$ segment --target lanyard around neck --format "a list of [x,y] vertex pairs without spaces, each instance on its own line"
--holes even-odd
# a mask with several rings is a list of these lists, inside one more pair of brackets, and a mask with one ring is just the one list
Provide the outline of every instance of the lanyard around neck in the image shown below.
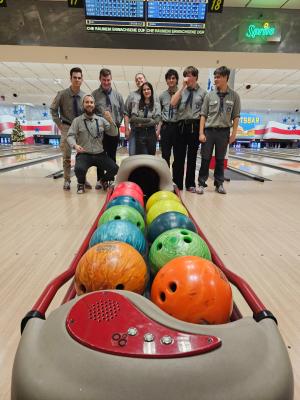
[[96,136],[93,135],[89,129],[87,124],[86,119],[84,119],[84,123],[87,130],[90,135],[94,138],[100,138],[101,134],[100,136],[100,131],[99,126],[98,119],[95,119],[96,124],[97,128],[97,132]]

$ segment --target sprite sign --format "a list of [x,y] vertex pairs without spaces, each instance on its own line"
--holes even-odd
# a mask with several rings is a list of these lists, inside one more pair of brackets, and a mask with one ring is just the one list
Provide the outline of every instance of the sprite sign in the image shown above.
[[243,21],[240,27],[239,36],[239,40],[243,42],[252,43],[260,43],[260,44],[272,42],[280,42],[281,38],[281,32],[279,24],[273,21],[254,20],[256,21]]

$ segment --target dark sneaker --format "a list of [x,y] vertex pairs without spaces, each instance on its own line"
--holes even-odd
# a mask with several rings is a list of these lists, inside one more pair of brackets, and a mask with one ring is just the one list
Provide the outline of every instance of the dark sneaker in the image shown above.
[[63,189],[63,190],[67,190],[66,191],[70,190],[71,186],[70,188],[70,181],[65,180],[64,182]]
[[226,190],[224,188],[222,184],[220,185],[215,187],[216,192],[222,194],[226,194]]
[[101,180],[101,184],[104,191],[105,191],[111,186],[111,182],[109,181],[107,181]]
[[77,194],[83,194],[85,192],[85,188],[83,187],[86,185],[82,184],[78,184],[77,187]]
[[100,180],[98,181],[97,182],[95,186],[95,189],[98,190],[102,189],[102,184]]
[[92,189],[92,186],[86,179],[85,183],[84,187],[85,185],[85,189]]

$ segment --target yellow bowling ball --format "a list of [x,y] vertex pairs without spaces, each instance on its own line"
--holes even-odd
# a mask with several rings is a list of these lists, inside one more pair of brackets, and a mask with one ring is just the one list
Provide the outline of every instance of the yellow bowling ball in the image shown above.
[[151,224],[153,220],[161,214],[164,213],[171,211],[176,211],[183,214],[188,216],[188,212],[184,206],[180,202],[173,200],[160,200],[155,203],[148,211],[146,219],[147,225]]
[[173,200],[179,202],[180,202],[180,200],[178,196],[174,193],[170,191],[159,191],[151,195],[146,204],[146,211],[148,211],[157,201],[166,200]]

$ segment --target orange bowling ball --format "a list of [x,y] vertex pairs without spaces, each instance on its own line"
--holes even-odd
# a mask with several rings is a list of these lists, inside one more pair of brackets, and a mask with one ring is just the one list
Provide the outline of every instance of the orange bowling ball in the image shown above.
[[78,295],[98,290],[113,289],[122,289],[135,292],[141,294],[144,292],[147,281],[147,269],[145,261],[138,251],[125,242],[111,241],[109,242],[103,242],[92,247],[83,255],[78,264],[75,274],[75,288]]
[[232,311],[233,304],[231,287],[226,277],[220,269],[210,261],[196,256],[182,256],[169,261],[157,274],[153,282],[151,290],[151,300],[159,307],[167,313],[178,319],[188,322],[203,324],[220,324],[228,322]]

